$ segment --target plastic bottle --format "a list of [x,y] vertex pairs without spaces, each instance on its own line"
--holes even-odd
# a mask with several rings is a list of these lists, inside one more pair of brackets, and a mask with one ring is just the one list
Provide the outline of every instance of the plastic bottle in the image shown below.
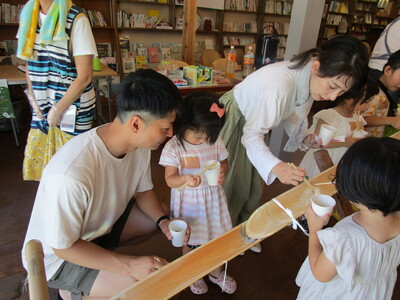
[[227,60],[227,64],[225,73],[226,77],[233,78],[234,78],[236,61],[236,52],[233,45],[232,45],[229,52],[228,51]]
[[247,76],[253,72],[254,68],[254,57],[255,59],[254,53],[251,46],[250,45],[247,52],[244,56],[243,69],[243,78],[247,77]]

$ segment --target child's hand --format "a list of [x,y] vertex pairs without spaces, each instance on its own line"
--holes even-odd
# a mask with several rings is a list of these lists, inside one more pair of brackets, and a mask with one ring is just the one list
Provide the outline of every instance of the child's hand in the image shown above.
[[315,232],[323,228],[323,227],[328,221],[331,215],[331,213],[325,215],[320,217],[316,215],[311,206],[312,205],[308,205],[305,215],[306,215],[308,225],[310,233],[313,232]]
[[200,176],[196,175],[185,175],[185,182],[188,183],[189,183],[189,187],[196,187],[200,185],[202,181]]
[[220,173],[218,177],[218,185],[222,185],[224,182],[225,174],[222,169],[221,167],[220,169]]
[[390,125],[395,128],[399,130],[400,130],[400,115],[398,116],[392,117],[390,120]]
[[303,142],[307,147],[312,148],[317,148],[317,149],[321,148],[322,144],[322,140],[319,138],[317,139],[315,134],[309,134],[304,138]]

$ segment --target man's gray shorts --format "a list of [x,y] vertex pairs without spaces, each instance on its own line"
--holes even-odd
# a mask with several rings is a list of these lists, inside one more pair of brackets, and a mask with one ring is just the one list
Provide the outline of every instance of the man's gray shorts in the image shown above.
[[[87,296],[89,295],[92,287],[100,271],[84,267],[65,261],[47,283],[50,288],[70,291],[71,293],[72,300],[78,300],[82,299],[82,295]],[[115,223],[109,233],[94,240],[90,241],[106,249],[112,250],[118,247],[122,231],[128,218],[136,199],[132,198],[128,204],[124,212]]]

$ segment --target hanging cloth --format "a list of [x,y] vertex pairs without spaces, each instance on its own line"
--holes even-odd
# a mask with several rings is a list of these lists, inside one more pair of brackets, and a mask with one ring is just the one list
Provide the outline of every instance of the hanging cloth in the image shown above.
[[[39,44],[46,45],[54,41],[64,41],[69,39],[69,38],[65,30],[67,17],[69,11],[72,6],[72,0],[54,0],[50,8],[40,29],[39,38]],[[20,23],[18,33],[18,43],[17,56],[22,59],[29,60],[33,58],[33,48],[35,40],[37,27],[39,16],[40,5],[39,0],[29,0],[22,9],[20,16]]]

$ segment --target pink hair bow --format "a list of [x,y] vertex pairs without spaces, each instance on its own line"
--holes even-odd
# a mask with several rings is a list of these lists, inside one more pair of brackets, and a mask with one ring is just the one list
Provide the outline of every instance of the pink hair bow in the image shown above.
[[210,112],[216,112],[220,119],[221,118],[222,118],[225,112],[225,109],[221,108],[216,104],[218,103],[213,103],[210,108]]

